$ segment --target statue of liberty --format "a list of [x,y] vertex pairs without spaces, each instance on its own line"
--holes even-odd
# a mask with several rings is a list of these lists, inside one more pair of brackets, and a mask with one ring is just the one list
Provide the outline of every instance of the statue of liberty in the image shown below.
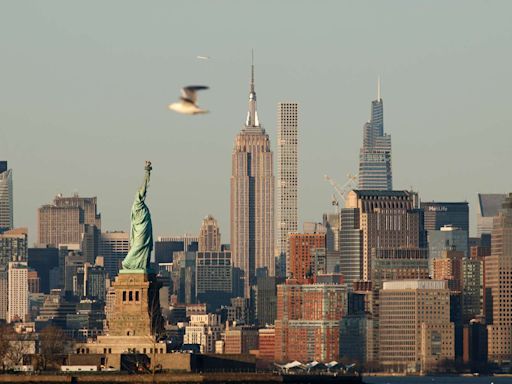
[[127,255],[122,262],[123,271],[130,272],[140,271],[149,272],[150,257],[153,247],[153,236],[151,216],[148,208],[145,203],[146,194],[150,179],[150,174],[152,169],[150,160],[145,162],[145,177],[142,185],[137,192],[131,211],[130,249]]

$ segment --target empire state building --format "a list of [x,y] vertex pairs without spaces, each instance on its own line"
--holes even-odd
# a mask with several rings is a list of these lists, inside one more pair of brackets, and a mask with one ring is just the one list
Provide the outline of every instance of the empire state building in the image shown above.
[[240,278],[240,292],[245,298],[250,298],[251,286],[256,285],[256,275],[263,272],[271,276],[275,276],[274,239],[274,191],[273,154],[270,148],[269,136],[260,124],[256,108],[256,94],[254,86],[254,64],[252,67],[247,118],[244,126],[235,139],[232,157],[231,196],[230,200],[231,246],[234,271]]

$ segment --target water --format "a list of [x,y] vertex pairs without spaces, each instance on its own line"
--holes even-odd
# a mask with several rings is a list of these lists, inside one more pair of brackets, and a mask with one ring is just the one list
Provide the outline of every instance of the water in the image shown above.
[[432,376],[412,377],[364,377],[363,381],[366,384],[466,384],[464,383],[473,384],[512,384],[512,377],[500,377],[486,376],[472,377],[450,376]]

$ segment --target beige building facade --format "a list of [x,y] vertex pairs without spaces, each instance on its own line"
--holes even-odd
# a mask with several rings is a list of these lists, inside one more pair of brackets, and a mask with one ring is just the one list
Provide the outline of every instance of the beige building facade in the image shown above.
[[490,296],[492,300],[492,315],[491,323],[488,327],[488,356],[489,360],[497,362],[512,361],[512,249],[512,193],[505,200],[503,204],[502,209],[494,219],[492,234],[491,256],[485,257],[485,273],[486,295]]
[[198,243],[198,252],[221,252],[221,235],[219,226],[217,220],[211,215],[209,215],[204,218],[200,229]]
[[241,132],[236,136],[232,156],[232,165],[230,209],[231,237],[231,247],[234,267],[240,277],[242,292],[245,297],[250,297],[250,287],[256,283],[256,274],[258,270],[266,270],[269,276],[275,276],[274,237],[275,230],[273,156],[268,135],[260,124],[256,108],[256,94],[254,88],[254,69],[251,81],[249,99],[249,109],[245,125]]
[[450,321],[450,293],[446,281],[417,279],[413,280],[387,281],[383,283],[383,288],[380,292],[380,304],[379,361],[385,370],[392,371],[422,372],[434,369],[437,363],[443,360],[454,358],[454,325]]
[[48,245],[57,247],[61,244],[80,243],[85,229],[85,225],[93,225],[100,230],[101,226],[101,216],[97,211],[97,201],[96,197],[81,197],[77,194],[71,197],[56,196],[52,204],[43,205],[38,210],[38,243],[42,245]]
[[[288,252],[289,246],[289,233],[297,233],[298,227],[298,104],[289,102],[278,102],[277,127],[277,202],[276,216],[277,220],[276,227],[276,255],[280,262],[281,276],[289,276],[289,256]],[[286,268],[282,268],[282,264],[286,264]]]
[[209,313],[211,314],[197,315],[192,315],[189,325],[186,326],[183,344],[200,344],[200,353],[215,353],[215,347],[216,341],[221,339],[222,327],[220,323],[220,315]]

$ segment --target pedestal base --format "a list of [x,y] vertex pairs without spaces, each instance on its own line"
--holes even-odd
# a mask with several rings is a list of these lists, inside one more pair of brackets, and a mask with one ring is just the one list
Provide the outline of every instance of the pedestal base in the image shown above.
[[130,336],[153,337],[161,332],[163,322],[160,309],[159,296],[159,289],[161,285],[156,279],[155,275],[150,275],[142,271],[128,272],[125,271],[117,276],[113,286],[115,293],[115,301],[113,312],[109,317],[108,322],[108,336]]

